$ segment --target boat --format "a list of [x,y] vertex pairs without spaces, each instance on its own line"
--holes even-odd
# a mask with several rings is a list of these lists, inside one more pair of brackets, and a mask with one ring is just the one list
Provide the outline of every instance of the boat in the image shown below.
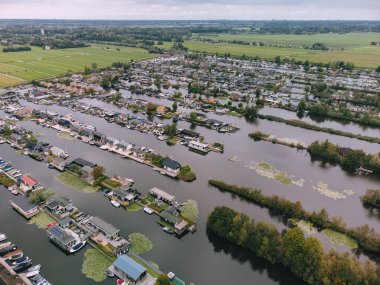
[[32,261],[21,264],[18,265],[13,268],[13,271],[17,273],[21,273],[32,267],[32,262],[30,262]]
[[105,273],[108,277],[112,278],[116,275],[110,270],[108,268],[105,272]]
[[51,285],[51,283],[49,282],[39,274],[36,274],[36,275],[30,278],[31,283],[34,285]]
[[3,248],[4,248],[11,245],[13,243],[9,242],[5,242],[5,243],[0,244],[0,249]]
[[127,285],[127,284],[124,280],[120,279],[117,279],[117,280],[116,284],[119,285]]
[[83,242],[80,242],[74,245],[69,251],[70,253],[74,253],[78,251],[86,245],[86,241],[81,241]]
[[148,207],[144,207],[144,212],[145,212],[150,215],[154,212],[153,211],[152,209]]
[[17,246],[14,244],[12,244],[6,247],[1,248],[0,251],[0,256],[2,257],[7,254],[17,249]]
[[173,230],[168,227],[164,227],[163,230],[165,232],[169,234],[173,234],[175,232]]
[[40,273],[41,265],[37,265],[30,267],[25,273],[25,277],[30,278]]
[[114,200],[111,200],[111,204],[115,207],[117,208],[120,207],[120,203]]
[[26,263],[26,262],[30,262],[32,260],[29,257],[25,256],[26,257],[22,257],[11,261],[8,261],[8,264],[11,266],[15,266]]
[[14,251],[13,251],[7,254],[3,257],[6,260],[15,260],[19,258],[23,257],[23,251],[19,249]]
[[1,234],[0,232],[0,242],[7,240],[7,238],[5,234]]

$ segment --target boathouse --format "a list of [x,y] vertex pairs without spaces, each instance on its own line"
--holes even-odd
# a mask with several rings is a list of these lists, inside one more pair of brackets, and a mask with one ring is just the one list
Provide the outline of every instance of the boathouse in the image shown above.
[[126,255],[120,255],[115,261],[112,266],[113,266],[113,272],[121,279],[125,280],[127,279],[131,281],[136,283],[141,280],[146,276],[147,272],[146,268],[138,263],[128,256]]
[[29,219],[34,216],[40,212],[38,205],[33,204],[29,202],[25,196],[20,195],[22,196],[18,196],[12,197],[12,200],[10,200],[10,203],[13,208],[26,218]]
[[117,228],[101,219],[97,217],[93,217],[88,220],[87,224],[95,230],[99,232],[105,236],[110,239],[115,239],[119,237],[119,235],[120,229]]

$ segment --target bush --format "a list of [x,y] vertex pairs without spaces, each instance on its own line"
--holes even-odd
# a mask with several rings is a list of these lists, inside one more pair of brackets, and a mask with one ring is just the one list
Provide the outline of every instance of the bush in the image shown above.
[[194,173],[189,165],[185,165],[187,166],[182,166],[180,171],[178,175],[178,178],[187,182],[190,182],[195,180],[196,178],[196,174]]

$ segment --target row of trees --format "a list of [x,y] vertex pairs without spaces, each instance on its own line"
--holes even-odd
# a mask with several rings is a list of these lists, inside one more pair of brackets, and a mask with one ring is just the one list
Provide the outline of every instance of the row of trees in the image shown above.
[[326,210],[323,209],[318,212],[314,211],[310,213],[304,209],[299,201],[295,202],[280,197],[276,195],[272,196],[266,196],[262,194],[261,190],[235,185],[230,185],[222,181],[210,179],[209,184],[223,191],[226,191],[237,195],[260,206],[267,208],[271,214],[287,219],[302,219],[310,222],[320,230],[325,229],[331,229],[347,235],[357,240],[360,247],[371,252],[380,253],[380,235],[373,229],[366,225],[354,228],[348,228],[340,217],[330,218]]
[[362,203],[366,206],[372,208],[376,208],[380,210],[380,190],[370,189],[368,189],[365,195],[364,194],[361,198]]
[[343,148],[330,142],[327,140],[323,142],[314,141],[307,149],[312,158],[320,161],[327,162],[334,164],[338,164],[345,170],[353,172],[357,170],[358,168],[363,167],[373,171],[375,174],[380,175],[380,153],[372,154],[367,154],[362,150],[356,150],[347,148]]
[[16,52],[27,51],[31,51],[31,47],[27,46],[20,46],[18,47],[5,47],[3,48],[3,52]]
[[356,258],[349,255],[348,253],[342,254],[332,251],[325,253],[321,243],[316,237],[309,237],[305,238],[301,230],[297,227],[284,231],[281,233],[272,225],[265,222],[256,222],[252,220],[246,215],[235,211],[226,207],[216,207],[208,218],[207,225],[207,229],[212,232],[225,239],[250,251],[274,264],[281,264],[288,268],[294,274],[309,284],[366,284],[370,285],[380,284],[380,267],[368,262],[362,263]]

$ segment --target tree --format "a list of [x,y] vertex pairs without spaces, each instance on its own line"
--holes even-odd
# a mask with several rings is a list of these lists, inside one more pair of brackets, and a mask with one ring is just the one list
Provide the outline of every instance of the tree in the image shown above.
[[177,126],[174,122],[172,125],[168,125],[164,127],[164,134],[170,136],[168,137],[172,137],[176,135],[177,131]]
[[177,112],[177,110],[178,106],[176,100],[172,105],[172,110],[173,112]]
[[12,134],[12,130],[8,127],[10,126],[5,126],[4,130],[3,131],[3,135],[6,137],[10,137]]
[[306,109],[306,100],[303,98],[302,98],[299,103],[297,108],[297,112],[299,115],[303,115]]
[[154,84],[157,88],[159,91],[161,88],[161,77],[158,75],[155,77]]
[[104,167],[100,166],[97,166],[93,168],[92,173],[91,173],[94,179],[95,180],[103,176],[104,176],[104,171],[105,171]]
[[91,69],[86,66],[85,66],[84,70],[84,74],[87,75],[91,73]]
[[196,113],[195,112],[191,112],[190,115],[190,119],[193,121],[198,121],[199,119]]
[[158,276],[156,281],[155,285],[171,285],[171,282],[169,277],[166,274],[162,274]]
[[252,106],[250,107],[248,107],[245,109],[244,116],[248,122],[253,122],[258,116],[258,112],[256,107]]
[[97,62],[96,64],[95,62],[91,64],[93,70],[95,70],[97,67]]
[[364,157],[366,156],[364,152],[361,150],[350,150],[343,158],[342,163],[342,167],[347,170],[351,171],[355,171],[357,169],[362,165]]
[[376,72],[379,73],[380,73],[380,65],[376,68]]
[[157,108],[157,105],[151,102],[147,102],[149,103],[146,105],[147,114],[150,115],[154,114]]

